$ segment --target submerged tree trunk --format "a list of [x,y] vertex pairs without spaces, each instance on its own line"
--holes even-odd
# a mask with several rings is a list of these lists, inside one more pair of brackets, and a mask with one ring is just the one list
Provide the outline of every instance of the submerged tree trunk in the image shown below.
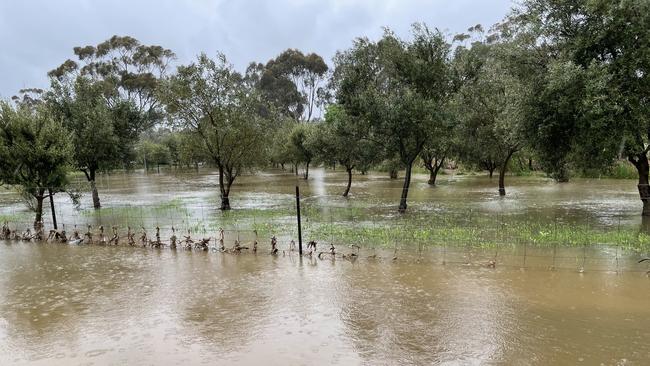
[[422,158],[425,168],[429,171],[430,175],[428,182],[429,185],[435,186],[438,172],[442,167],[444,163],[445,157],[443,157],[439,160],[436,158],[427,157],[429,158]]
[[494,166],[490,166],[488,169],[489,173],[489,178],[492,179],[493,177],[493,175],[495,168]]
[[389,171],[389,175],[390,179],[397,179],[398,177],[398,170],[396,169],[392,169]]
[[500,196],[504,196],[506,195],[505,184],[505,172],[506,174],[508,164],[511,158],[514,153],[515,152],[511,150],[508,154],[506,158],[503,162],[500,168],[499,177],[499,194]]
[[352,178],[352,167],[346,167],[346,169],[348,176],[348,180],[346,188],[344,194],[343,192],[343,197],[348,197],[349,192],[351,188]]
[[43,204],[45,197],[45,189],[39,189],[37,195],[35,196],[36,202],[35,212],[34,229],[38,230],[42,222],[43,216]]
[[86,176],[87,180],[90,182],[92,198],[93,202],[93,206],[95,209],[99,209],[101,207],[98,192],[96,185],[95,179],[96,177],[96,168],[90,168],[88,169],[82,169],[82,170]]
[[307,180],[309,176],[309,169],[310,161],[307,161],[306,163],[304,175],[304,179]]
[[224,167],[218,162],[219,178],[219,182],[221,202],[220,210],[230,210],[231,208],[229,200],[229,193],[232,182],[228,182],[226,187]]
[[645,152],[633,156],[628,156],[628,160],[634,165],[637,170],[638,174],[638,190],[640,198],[643,203],[642,216],[650,216],[650,197],[649,174],[650,168],[647,155]]
[[48,189],[51,211],[53,227],[56,231],[58,229],[57,224],[55,209],[54,202],[54,198],[53,200],[54,194],[52,190],[53,189]]
[[399,210],[400,213],[404,213],[406,211],[407,207],[407,200],[410,183],[412,166],[413,162],[411,161],[406,165],[406,169],[405,174],[403,187],[400,201]]
[[438,173],[444,164],[445,158],[443,157],[436,165],[433,171],[430,172],[430,177],[428,182],[429,184],[435,186]]

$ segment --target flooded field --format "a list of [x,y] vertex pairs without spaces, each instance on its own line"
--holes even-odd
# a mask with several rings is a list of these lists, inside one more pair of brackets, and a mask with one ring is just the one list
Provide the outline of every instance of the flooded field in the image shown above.
[[[392,181],[380,174],[356,176],[350,200],[337,197],[346,182],[343,174],[315,170],[308,182],[275,171],[241,179],[233,191],[233,212],[224,215],[216,210],[218,195],[213,174],[117,174],[101,178],[100,193],[104,207],[99,213],[89,210],[89,196],[84,197],[78,210],[63,196],[56,198],[59,222],[70,226],[103,225],[161,226],[167,236],[172,225],[182,231],[191,227],[196,236],[216,236],[215,228],[226,227],[228,246],[238,236],[249,241],[254,229],[260,234],[260,253],[232,254],[148,248],[0,242],[0,365],[90,365],[152,364],[297,365],[328,364],[353,365],[435,364],[556,365],[646,365],[650,359],[650,280],[646,274],[649,265],[637,263],[646,253],[604,243],[568,242],[563,245],[536,245],[513,234],[522,227],[569,225],[569,231],[644,232],[635,182],[620,180],[579,180],[562,186],[540,178],[509,178],[508,197],[498,198],[495,182],[483,177],[442,176],[438,188],[427,187],[425,176],[417,176],[411,192],[410,210],[404,217],[395,214],[401,181]],[[350,253],[351,231],[376,235],[362,246],[357,260],[300,258],[295,254],[269,256],[268,234],[278,234],[282,250],[293,235],[294,184],[300,184],[303,195],[307,236],[319,241],[319,250],[327,250],[326,243],[336,243],[339,253]],[[31,220],[15,193],[4,191],[0,195],[1,216],[29,226]],[[454,231],[458,242],[424,247],[432,239],[426,229],[483,226],[493,229],[461,235]],[[376,230],[388,226],[392,232],[410,222],[415,222],[422,238],[414,244]],[[482,247],[483,239],[493,243]]]
[[398,261],[324,261],[262,255],[230,255],[218,253],[157,251],[120,247],[80,247],[26,244],[0,245],[0,364],[60,365],[179,364],[285,365],[336,364],[344,365],[441,364],[501,364],[534,365],[567,364],[644,365],[650,357],[650,279],[641,273],[629,273],[522,270],[505,267],[493,269]]

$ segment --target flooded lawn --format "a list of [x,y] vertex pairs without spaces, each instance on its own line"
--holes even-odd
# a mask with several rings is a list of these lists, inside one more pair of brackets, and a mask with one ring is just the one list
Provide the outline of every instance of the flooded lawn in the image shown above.
[[[579,180],[562,186],[540,178],[509,178],[508,197],[499,198],[495,182],[483,177],[442,176],[438,188],[427,187],[426,176],[416,176],[406,216],[395,214],[401,181],[392,181],[381,175],[355,176],[351,200],[339,198],[346,176],[316,169],[308,182],[275,171],[241,179],[233,190],[233,211],[225,215],[217,210],[218,194],[214,174],[117,174],[103,177],[99,188],[104,208],[99,213],[89,209],[89,196],[84,197],[79,211],[63,196],[56,198],[59,222],[85,231],[87,225],[147,227],[150,237],[158,225],[167,239],[172,226],[195,237],[216,236],[217,227],[225,227],[228,247],[237,237],[248,243],[258,231],[260,253],[233,254],[119,246],[78,246],[0,241],[0,365],[142,364],[307,365],[317,364],[364,365],[427,364],[570,365],[647,365],[650,359],[650,280],[646,274],[649,265],[636,263],[646,252],[624,247],[631,235],[644,236],[635,181]],[[270,234],[278,235],[282,251],[295,236],[293,211],[295,183],[302,187],[306,237],[319,241],[319,250],[327,250],[329,242],[336,244],[338,253],[350,253],[350,242],[362,245],[357,261],[299,258],[295,255],[268,256]],[[15,194],[4,191],[0,195],[1,214],[20,229],[32,223]]]

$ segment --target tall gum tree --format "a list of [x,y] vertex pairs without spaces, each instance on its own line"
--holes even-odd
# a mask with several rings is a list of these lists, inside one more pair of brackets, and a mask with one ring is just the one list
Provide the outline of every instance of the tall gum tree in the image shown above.
[[[110,151],[100,150],[107,144],[100,144],[96,150],[85,149],[89,153],[75,163],[84,173],[91,186],[94,207],[100,209],[101,205],[95,181],[97,172],[101,167],[109,168],[120,164],[127,166],[134,156],[134,144],[140,133],[162,120],[161,105],[156,96],[156,90],[159,80],[165,76],[170,62],[175,58],[174,52],[157,45],[143,45],[137,39],[127,36],[114,36],[109,39],[96,45],[73,47],[75,60],[69,59],[48,73],[50,78],[54,95],[51,99],[56,100],[60,105],[59,111],[70,112],[74,109],[68,105],[86,103],[76,99],[88,99],[77,91],[81,79],[91,89],[99,91],[103,102],[112,115],[112,137],[107,140],[114,144]],[[93,155],[103,158],[96,164],[87,164],[87,160],[94,160]],[[79,116],[67,115],[63,122],[78,120]],[[87,128],[75,122],[68,126],[73,130],[78,127]],[[75,136],[82,136],[86,131],[73,131]],[[77,140],[75,145],[85,142]],[[106,127],[101,132],[108,132]],[[79,158],[81,154],[74,155]]]
[[263,139],[266,120],[259,115],[259,95],[227,61],[223,54],[218,54],[214,60],[201,53],[196,61],[188,65],[178,67],[177,72],[162,82],[159,91],[159,96],[164,102],[172,122],[199,136],[207,153],[218,168],[221,203],[221,210],[230,210],[230,192],[235,179],[246,169],[251,169],[258,165],[265,155],[265,145]]

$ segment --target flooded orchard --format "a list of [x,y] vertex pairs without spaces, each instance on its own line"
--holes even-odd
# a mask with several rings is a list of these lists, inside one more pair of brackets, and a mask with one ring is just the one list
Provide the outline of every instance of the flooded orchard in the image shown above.
[[[295,219],[290,213],[295,183],[301,184],[306,211],[306,225],[317,222],[361,230],[367,220],[378,226],[399,224],[403,218],[394,213],[400,184],[379,174],[357,177],[349,201],[337,197],[346,180],[343,174],[316,170],[308,182],[276,171],[243,178],[233,190],[234,222],[210,207],[219,201],[212,174],[118,174],[104,177],[99,190],[105,205],[100,214],[87,210],[89,197],[84,197],[79,211],[62,196],[57,203],[59,221],[68,227],[129,222],[134,226],[169,228],[172,224],[183,231],[190,222],[204,222],[205,231],[195,235],[216,236],[215,228],[225,227],[228,247],[238,235],[249,241],[251,230],[267,220],[277,226],[260,235],[258,253],[234,254],[118,246],[79,246],[12,241],[0,243],[0,365],[141,364],[343,364],[509,364],[532,365],[564,364],[645,365],[650,359],[650,282],[647,263],[637,263],[645,254],[605,244],[534,247],[528,242],[510,243],[507,235],[500,236],[496,247],[436,246],[422,248],[400,241],[398,255],[390,243],[363,243],[356,260],[299,258],[295,252],[271,257],[268,233],[277,234],[283,251],[294,232],[284,232]],[[537,178],[511,178],[508,197],[499,198],[494,182],[482,177],[442,176],[438,188],[427,187],[425,176],[416,176],[407,218],[416,221],[423,217],[451,217],[458,226],[471,214],[473,223],[496,222],[495,227],[531,222],[568,223],[580,231],[587,227],[601,230],[642,231],[635,183],[630,181],[584,180],[561,185]],[[331,240],[341,254],[352,252],[344,234],[313,238],[328,231],[314,228],[305,240],[317,240],[322,251]],[[0,195],[5,217],[19,218],[24,210],[12,192]],[[496,254],[496,266],[489,264]]]

